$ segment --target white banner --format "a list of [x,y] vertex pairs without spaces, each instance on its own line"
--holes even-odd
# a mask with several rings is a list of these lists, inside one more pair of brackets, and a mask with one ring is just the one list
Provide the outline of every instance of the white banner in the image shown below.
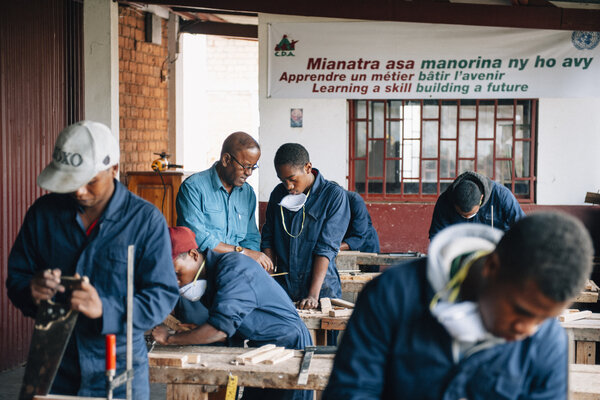
[[278,98],[411,99],[477,98],[599,97],[600,90],[600,32],[564,31],[384,22],[329,22],[325,23],[269,23],[268,66],[268,96]]

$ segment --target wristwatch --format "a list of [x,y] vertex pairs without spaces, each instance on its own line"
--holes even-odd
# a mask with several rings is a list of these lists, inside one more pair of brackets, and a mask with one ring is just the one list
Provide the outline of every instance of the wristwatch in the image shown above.
[[243,254],[244,253],[244,249],[243,247],[238,245],[239,246],[235,246],[234,249],[235,251]]

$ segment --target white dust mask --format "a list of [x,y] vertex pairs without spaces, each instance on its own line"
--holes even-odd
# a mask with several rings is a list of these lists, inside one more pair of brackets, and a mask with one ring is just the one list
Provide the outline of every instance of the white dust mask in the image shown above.
[[307,195],[301,193],[296,195],[290,194],[282,198],[279,204],[280,206],[284,207],[290,211],[295,212],[299,211],[304,205],[307,199]]
[[449,303],[445,301],[439,301],[433,308],[431,312],[441,324],[455,340],[466,342],[476,342],[486,339],[487,333],[482,321],[478,306],[475,302],[467,301],[456,303]]
[[207,280],[197,280],[205,264],[206,260],[204,260],[202,264],[199,268],[194,280],[190,283],[179,288],[180,295],[190,301],[194,302],[200,300],[200,299],[206,291],[207,287]]

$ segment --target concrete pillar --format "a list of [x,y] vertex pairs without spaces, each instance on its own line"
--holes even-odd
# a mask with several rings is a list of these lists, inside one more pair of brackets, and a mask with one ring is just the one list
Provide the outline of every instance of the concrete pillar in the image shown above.
[[108,0],[83,0],[84,56],[84,68],[85,118],[106,124],[115,136],[119,139],[119,70],[118,25],[119,21],[118,12],[118,3]]
[[168,125],[169,139],[169,151],[171,155],[171,163],[180,164],[184,162],[183,120],[183,63],[180,51],[179,34],[178,36],[179,28],[178,17],[171,13],[168,22],[168,108],[169,123]]

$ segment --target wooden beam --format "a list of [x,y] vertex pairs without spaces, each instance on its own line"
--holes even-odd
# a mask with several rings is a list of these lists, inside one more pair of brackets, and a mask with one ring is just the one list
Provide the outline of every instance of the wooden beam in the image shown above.
[[188,22],[180,24],[180,32],[185,33],[203,34],[233,37],[258,39],[258,26],[256,25],[236,24],[205,21],[195,21],[193,22]]
[[282,2],[274,0],[251,2],[243,0],[151,0],[147,3],[175,6],[210,8],[249,12],[318,17],[343,18],[365,20],[416,22],[440,24],[453,24],[485,26],[527,28],[561,30],[600,31],[600,10],[548,7],[514,6],[457,3],[425,1],[404,1],[372,0],[368,2],[361,0],[306,0],[298,2]]

